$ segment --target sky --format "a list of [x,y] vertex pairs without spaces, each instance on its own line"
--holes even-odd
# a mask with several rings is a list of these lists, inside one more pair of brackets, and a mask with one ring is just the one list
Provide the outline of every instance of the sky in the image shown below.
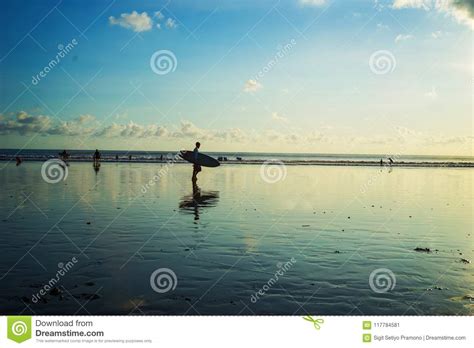
[[0,48],[0,148],[90,149],[171,151],[193,147],[195,140],[202,143],[202,151],[398,154],[448,155],[473,156],[473,56],[474,0],[353,0],[209,1],[108,0],[100,1],[66,0],[10,0],[3,3]]

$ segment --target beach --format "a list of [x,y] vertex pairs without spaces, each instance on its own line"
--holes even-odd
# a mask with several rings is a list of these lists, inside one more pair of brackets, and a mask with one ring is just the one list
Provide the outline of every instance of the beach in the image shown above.
[[[103,162],[97,171],[90,162],[70,162],[65,180],[55,183],[47,183],[41,175],[42,161],[26,161],[20,165],[4,161],[0,172],[2,216],[0,279],[0,305],[5,314],[64,314],[271,315],[313,314],[336,315],[472,315],[474,282],[472,264],[474,254],[473,231],[473,170],[468,168],[420,168],[283,164],[268,166],[230,163],[214,169],[203,168],[196,186],[191,183],[192,165],[183,163]],[[165,292],[154,290],[152,275],[157,269],[170,269],[176,277],[172,288]],[[374,271],[388,269],[388,284],[370,282]],[[58,279],[50,291],[40,292],[52,278]]]

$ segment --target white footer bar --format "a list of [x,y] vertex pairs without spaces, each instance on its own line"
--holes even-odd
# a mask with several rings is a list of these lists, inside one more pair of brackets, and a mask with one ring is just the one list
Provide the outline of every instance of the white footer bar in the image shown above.
[[474,317],[465,317],[432,316],[427,317],[373,316],[312,316],[304,318],[299,316],[117,316],[1,316],[0,321],[0,347],[18,347],[18,342],[23,347],[37,346],[48,347],[70,347],[74,346],[99,347],[126,345],[136,347],[140,346],[159,347],[245,347],[293,347],[304,346],[323,347],[336,345],[350,347],[393,347],[397,346],[410,347],[434,346],[443,347],[472,347],[474,343],[473,337]]

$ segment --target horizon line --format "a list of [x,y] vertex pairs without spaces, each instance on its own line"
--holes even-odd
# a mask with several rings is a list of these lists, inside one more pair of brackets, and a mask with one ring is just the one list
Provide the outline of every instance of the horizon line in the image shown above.
[[[378,156],[385,157],[389,156],[412,157],[433,157],[448,158],[446,157],[455,158],[470,158],[474,159],[474,155],[446,155],[420,154],[416,155],[412,154],[395,154],[367,153],[335,153],[327,152],[323,153],[313,152],[261,152],[257,151],[253,152],[243,151],[203,151],[203,153],[222,154],[228,154],[232,153],[239,154],[253,154],[270,155],[274,154],[291,155],[318,155],[322,156],[326,155],[337,156]],[[132,153],[141,152],[152,152],[169,153],[178,152],[186,149],[172,150],[123,150],[103,149],[98,149],[100,151]],[[19,153],[22,151],[53,151],[64,150],[64,148],[27,148],[23,149],[15,148],[0,148],[0,151],[5,150],[15,150]],[[67,151],[89,151],[94,152],[95,148],[91,149],[67,149]]]

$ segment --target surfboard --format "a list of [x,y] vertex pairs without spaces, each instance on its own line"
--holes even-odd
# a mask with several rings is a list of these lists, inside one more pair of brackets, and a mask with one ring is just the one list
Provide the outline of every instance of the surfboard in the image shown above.
[[182,150],[181,152],[180,150],[180,156],[185,160],[192,163],[200,165],[206,167],[216,167],[220,165],[219,161],[207,155],[200,153],[198,153],[197,161],[195,161],[194,155],[193,151],[186,150]]

